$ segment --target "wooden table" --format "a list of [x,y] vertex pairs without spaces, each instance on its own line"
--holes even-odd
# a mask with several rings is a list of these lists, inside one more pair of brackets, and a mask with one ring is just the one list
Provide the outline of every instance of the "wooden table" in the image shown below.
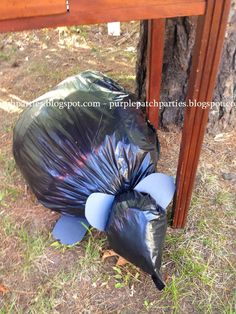
[[[101,0],[0,0],[0,32],[18,31],[38,28],[101,23],[115,21],[124,21],[149,19],[148,56],[147,95],[147,101],[159,100],[163,57],[165,25],[165,19],[182,16],[199,16],[196,40],[194,51],[188,91],[187,100],[200,102],[211,101],[222,51],[231,0]],[[173,219],[173,228],[179,228],[184,227],[191,198],[195,177],[208,116],[209,109],[203,109],[199,107],[186,107],[177,174],[177,189],[174,202]],[[157,127],[158,121],[158,107],[148,109],[148,115],[151,122]]]

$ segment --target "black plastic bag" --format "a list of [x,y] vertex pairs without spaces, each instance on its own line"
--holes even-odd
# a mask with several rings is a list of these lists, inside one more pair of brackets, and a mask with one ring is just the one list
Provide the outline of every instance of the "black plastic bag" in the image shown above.
[[[135,97],[129,93],[112,80],[97,72],[86,71],[78,75],[67,79],[58,85],[55,89],[35,100],[22,114],[14,129],[13,151],[16,162],[33,192],[41,203],[46,207],[56,211],[63,212],[74,215],[84,215],[84,209],[87,198],[92,192],[102,192],[110,194],[117,194],[133,188],[142,178],[155,171],[158,153],[158,144],[155,131],[146,121],[141,109],[117,107],[110,108],[110,103],[119,102],[136,101]],[[92,102],[101,104],[95,107],[83,106]],[[73,106],[72,103],[80,105]]]
[[107,235],[110,246],[120,255],[146,272],[150,274],[158,289],[163,289],[165,285],[164,284],[159,273],[161,265],[162,254],[167,225],[166,212],[156,204],[155,200],[148,194],[145,195],[136,191],[130,191],[116,196],[111,209],[111,213],[106,228]]
[[[58,228],[65,228],[65,220],[69,230],[73,230],[76,239],[76,230],[73,226],[73,216],[84,218],[86,201],[90,195],[100,192],[115,196],[115,201],[107,229],[108,237],[113,249],[126,258],[152,275],[159,289],[164,287],[159,274],[163,241],[166,230],[166,222],[165,213],[159,208],[151,197],[137,192],[131,192],[138,183],[151,174],[155,172],[158,155],[158,142],[155,131],[152,126],[148,123],[142,110],[134,107],[123,108],[122,102],[132,102],[138,100],[133,95],[129,93],[112,80],[97,72],[87,71],[79,75],[67,79],[58,85],[55,89],[35,100],[21,115],[14,130],[13,151],[16,162],[30,187],[40,202],[45,206],[66,215]],[[122,209],[124,214],[128,213],[131,221],[126,220],[121,233],[114,229],[118,222],[118,215],[122,215]],[[136,225],[131,228],[132,220]],[[90,107],[92,103],[98,105]],[[141,233],[145,229],[147,233]]]

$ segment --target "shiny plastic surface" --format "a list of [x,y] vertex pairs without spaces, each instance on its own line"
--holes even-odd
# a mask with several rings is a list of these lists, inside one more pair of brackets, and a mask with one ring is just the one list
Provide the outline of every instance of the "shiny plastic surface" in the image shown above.
[[[149,174],[155,172],[156,163],[158,154],[156,134],[152,127],[147,123],[141,109],[118,107],[113,106],[110,110],[110,104],[136,100],[134,97],[112,80],[97,72],[86,71],[77,76],[71,77],[62,82],[53,90],[35,100],[22,114],[14,129],[13,151],[16,162],[32,190],[38,199],[44,206],[56,211],[62,211],[73,215],[84,216],[84,211],[86,200],[91,193],[100,192],[115,195],[127,190],[132,189],[145,177]],[[99,104],[95,107],[84,106],[91,102]],[[76,103],[80,105],[72,106],[68,105]]]
[[145,194],[135,191],[129,191],[117,196],[116,197],[113,203],[109,220],[106,229],[107,236],[111,247],[115,251],[120,255],[143,270],[151,275],[154,282],[159,290],[162,290],[165,286],[162,280],[159,272],[161,264],[162,254],[167,225],[166,212],[160,207],[156,203],[149,194]]

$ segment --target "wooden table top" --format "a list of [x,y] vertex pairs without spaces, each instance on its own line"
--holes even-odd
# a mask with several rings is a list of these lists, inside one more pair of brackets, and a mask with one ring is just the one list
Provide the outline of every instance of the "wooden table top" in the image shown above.
[[53,27],[69,25],[94,24],[115,21],[124,21],[148,19],[167,18],[179,16],[183,16],[204,15],[206,7],[206,0],[49,0],[0,0],[0,32],[15,31],[38,28],[49,27]]

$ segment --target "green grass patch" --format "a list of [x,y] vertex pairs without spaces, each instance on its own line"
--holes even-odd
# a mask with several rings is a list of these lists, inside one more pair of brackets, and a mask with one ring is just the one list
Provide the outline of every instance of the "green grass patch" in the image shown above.
[[135,283],[138,282],[140,282],[139,277],[140,279],[140,271],[134,266],[130,264],[128,264],[122,267],[114,266],[113,269],[114,273],[113,277],[115,280],[115,288],[122,288],[127,286],[130,287]]
[[17,222],[14,221],[13,217],[1,211],[0,216],[0,225],[5,237],[9,237],[13,236],[18,239],[21,249],[21,253],[23,261],[22,266],[22,271],[26,274],[30,269],[33,264],[38,257],[42,256],[45,248],[49,245],[48,240],[44,235],[38,234],[32,235],[27,229],[24,225],[19,226]]
[[83,244],[84,252],[84,256],[80,259],[80,263],[81,267],[85,269],[92,266],[93,268],[99,265],[101,261],[100,257],[103,246],[106,240],[106,238],[97,238],[94,233],[90,231],[87,237],[87,238]]
[[16,164],[14,159],[13,156],[10,155],[5,153],[0,153],[0,165],[2,169],[3,174],[5,183],[9,183],[13,181],[14,178],[13,177],[16,171]]
[[11,61],[12,57],[16,54],[17,50],[18,49],[14,47],[10,47],[5,50],[4,49],[0,50],[0,61],[7,61],[5,62]]
[[13,297],[8,300],[7,301],[9,302],[4,302],[1,308],[0,309],[0,314],[24,314],[24,311],[18,307],[17,302],[15,298]]
[[10,52],[0,51],[0,61],[9,61],[11,59],[11,55],[8,53]]
[[40,234],[32,235],[29,232],[24,226],[21,226],[21,227],[18,232],[18,236],[21,242],[23,251],[23,269],[24,273],[27,273],[30,269],[34,262],[37,258],[43,255],[44,249],[48,246],[48,242],[46,238]]
[[221,205],[229,205],[233,204],[233,203],[235,200],[235,198],[233,194],[227,191],[221,191],[219,192],[218,192],[215,198],[215,200],[216,204]]
[[0,215],[0,225],[3,232],[6,237],[11,236],[16,234],[18,229],[17,225],[14,221],[11,216],[4,214],[4,212],[1,212]]

